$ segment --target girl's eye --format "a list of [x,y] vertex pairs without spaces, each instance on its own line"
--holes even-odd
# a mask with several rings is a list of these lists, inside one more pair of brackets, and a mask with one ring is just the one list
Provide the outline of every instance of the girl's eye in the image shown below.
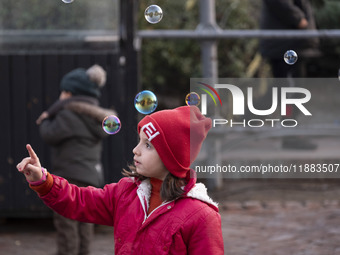
[[146,143],[146,147],[149,148],[151,148],[151,145],[148,143]]

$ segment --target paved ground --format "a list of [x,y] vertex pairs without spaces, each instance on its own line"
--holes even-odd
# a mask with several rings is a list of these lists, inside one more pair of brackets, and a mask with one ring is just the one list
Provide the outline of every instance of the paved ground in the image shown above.
[[[324,200],[286,201],[273,200],[267,201],[253,200],[242,201],[221,201],[222,227],[225,245],[226,254],[237,255],[285,255],[289,254],[296,255],[331,255],[340,254],[340,206],[337,200]],[[20,220],[7,220],[0,223],[0,254],[23,255],[21,254],[52,255],[56,252],[55,233],[50,220],[42,220],[39,225],[36,221]],[[112,228],[97,226],[92,255],[114,254]]]
[[340,228],[340,208],[338,208],[337,202],[331,202],[326,206],[322,206],[317,203],[311,202],[304,206],[300,202],[291,201],[286,203],[285,207],[276,202],[266,205],[273,209],[265,209],[256,202],[248,202],[248,210],[228,212],[223,213],[223,232],[226,248],[226,254],[245,255],[285,255],[289,254],[300,255],[327,255],[340,254],[340,244],[339,240]]

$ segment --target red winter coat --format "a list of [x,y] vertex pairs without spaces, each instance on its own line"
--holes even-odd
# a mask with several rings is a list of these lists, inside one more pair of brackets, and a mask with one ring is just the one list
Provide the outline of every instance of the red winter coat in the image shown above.
[[207,196],[206,189],[202,183],[195,184],[196,179],[192,178],[184,190],[190,190],[185,196],[171,202],[164,203],[146,216],[151,187],[148,179],[138,183],[129,178],[123,178],[117,183],[110,184],[101,189],[91,187],[81,188],[70,184],[61,177],[53,176],[54,181],[53,186],[49,193],[41,197],[48,206],[62,215],[75,220],[89,222],[97,224],[114,226],[115,254],[148,254],[152,255],[171,254],[190,254],[219,255],[224,254],[223,240],[221,229],[221,219],[215,203]]

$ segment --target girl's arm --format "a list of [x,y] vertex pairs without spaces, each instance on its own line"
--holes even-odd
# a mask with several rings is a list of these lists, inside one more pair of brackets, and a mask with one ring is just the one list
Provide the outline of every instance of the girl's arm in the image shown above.
[[[115,202],[121,192],[118,191],[119,187],[126,187],[126,185],[119,185],[115,183],[105,186],[104,189],[99,189],[91,187],[84,188],[80,188],[67,182],[64,178],[59,177],[48,174],[47,180],[40,185],[31,187],[38,192],[39,196],[45,203],[48,206],[58,213],[65,217],[80,221],[91,222],[96,224],[109,225],[113,225]],[[23,159],[17,166],[18,171],[24,174],[28,182],[39,182],[43,176],[39,159],[30,145],[26,146],[29,154],[29,157]]]
[[115,213],[114,214],[118,194],[122,194],[119,191],[119,184],[115,183],[109,184],[102,189],[91,187],[78,187],[75,185],[71,184],[70,185],[66,179],[52,175],[53,179],[53,185],[51,189],[47,194],[40,197],[46,205],[61,215],[68,218],[79,221],[105,225],[113,226]]

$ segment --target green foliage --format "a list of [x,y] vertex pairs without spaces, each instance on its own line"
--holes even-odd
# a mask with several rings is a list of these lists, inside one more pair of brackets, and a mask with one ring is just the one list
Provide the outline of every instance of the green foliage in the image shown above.
[[[219,77],[244,77],[248,66],[250,64],[256,53],[258,48],[258,39],[230,39],[228,40],[219,41],[218,62],[219,60]],[[257,29],[260,15],[260,6],[258,1],[242,0],[227,0],[229,1],[216,0],[216,17],[218,25],[222,29]]]
[[[193,40],[173,40],[149,39],[142,42],[142,60],[141,64],[142,84],[143,88],[154,90],[164,95],[178,94],[178,96],[184,98],[189,91],[190,77],[201,77],[200,53],[200,42]],[[156,1],[141,0],[139,11],[139,29],[195,29],[199,23],[199,0],[160,0]],[[258,39],[239,39],[219,40],[218,47],[219,77],[244,77],[248,75],[249,68],[258,52]],[[262,1],[244,0],[216,0],[216,23],[222,29],[258,29]],[[336,72],[339,67],[340,46],[339,39],[322,39],[320,49],[324,55],[316,59],[311,63],[314,73],[309,73],[312,77],[319,76],[329,76]],[[340,1],[312,0],[315,11],[318,28],[323,29],[339,29]],[[163,10],[164,16],[161,22],[155,25],[147,23],[144,18],[144,9],[151,4],[158,4]],[[256,76],[268,76],[268,67],[263,60],[254,74]]]
[[311,0],[312,5],[315,6],[316,9],[322,8],[324,7],[326,3],[324,2],[327,0]]
[[324,3],[323,8],[315,10],[315,15],[317,23],[319,29],[339,29],[339,25],[340,5],[340,1],[329,1],[329,2]]
[[[332,77],[337,75],[339,69],[340,47],[340,40],[338,39],[324,38],[320,40],[320,49],[323,54],[322,58],[318,59],[314,64],[319,76],[324,77]],[[315,16],[317,24],[318,29],[339,29],[340,3],[340,1],[324,1],[324,3],[320,9],[316,9]]]
[[[60,0],[24,0],[20,1],[0,0],[0,29],[117,29],[119,16],[118,6],[119,0],[76,0],[70,4],[65,4]],[[141,64],[142,84],[143,88],[154,90],[163,95],[172,95],[184,98],[189,91],[190,77],[202,77],[200,42],[196,40],[170,39],[163,40],[159,38],[155,39],[146,39],[142,42],[141,57]],[[138,13],[138,30],[168,29],[175,30],[195,30],[199,23],[199,0],[139,0]],[[218,47],[219,77],[244,77],[247,73],[247,69],[252,62],[258,51],[258,39],[237,39],[219,40]],[[216,24],[222,29],[258,29],[260,14],[261,1],[247,0],[216,0]],[[319,29],[339,29],[340,1],[312,0],[315,7],[317,24]],[[339,39],[323,39],[321,43],[321,50],[325,55],[324,60],[317,61],[318,70],[328,69],[330,65],[337,68],[340,52]],[[144,17],[144,11],[150,4],[157,4],[163,9],[164,15],[162,21],[157,24],[149,24]]]
[[[197,3],[191,6],[187,4],[192,0],[161,0],[155,1],[145,0],[141,0],[138,11],[139,16],[138,19],[139,29],[146,29],[150,30],[155,29],[195,29],[197,25],[198,12],[198,8]],[[163,17],[160,23],[154,24],[150,24],[145,20],[144,15],[144,10],[152,4],[156,4],[162,8],[163,12]]]
[[[190,77],[200,77],[200,52],[199,43],[194,40],[164,40],[158,39],[146,39],[143,41],[141,55],[142,60],[141,69],[142,74],[141,79],[143,89],[148,89],[156,91],[157,95],[176,96],[181,97],[183,102],[186,95],[190,89]],[[190,6],[190,0],[186,1],[181,0],[171,1],[160,0],[156,3],[152,1],[140,1],[138,23],[140,29],[150,30],[155,29],[195,29],[197,25],[198,10],[197,5]],[[150,4],[157,4],[163,9],[163,19],[157,24],[152,25],[147,22],[144,17],[144,11]]]
[[117,14],[118,12],[118,1],[108,0],[93,1],[91,0],[76,0],[70,4],[66,4],[59,0],[26,0],[22,1],[0,0],[0,28],[3,29],[84,29],[116,29],[118,22]]
[[[163,40],[156,39],[143,40],[141,56],[142,60],[141,68],[143,88],[157,91],[157,94],[178,96],[184,101],[185,95],[190,91],[190,78],[202,77],[201,66],[201,54],[199,41],[193,40]],[[170,1],[166,0],[152,1],[145,0],[140,2],[139,11],[139,29],[145,29],[149,30],[156,29],[188,29],[192,30],[196,28],[199,23],[199,0],[174,0]],[[224,40],[219,42],[218,47],[219,77],[239,77],[244,76],[248,66],[256,54],[258,41],[256,39],[250,40]],[[216,0],[216,17],[217,25],[222,29],[254,29],[258,27],[259,9],[259,2],[250,0]],[[162,8],[164,15],[161,22],[154,25],[147,22],[144,17],[144,11],[150,4],[157,4]]]

